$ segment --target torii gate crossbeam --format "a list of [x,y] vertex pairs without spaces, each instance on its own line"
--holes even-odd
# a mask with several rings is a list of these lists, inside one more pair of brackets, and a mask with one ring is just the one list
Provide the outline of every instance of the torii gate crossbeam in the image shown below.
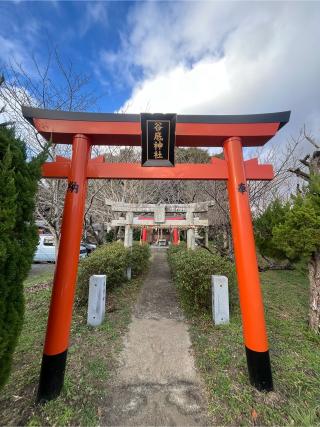
[[255,115],[233,116],[176,116],[176,145],[196,147],[223,147],[225,160],[213,158],[210,164],[180,164],[173,167],[143,167],[137,164],[115,164],[105,163],[103,158],[90,159],[90,150],[92,145],[126,145],[137,146],[141,144],[140,116],[128,114],[110,114],[78,113],[44,110],[23,107],[23,114],[42,135],[55,143],[72,144],[72,159],[58,158],[55,162],[43,164],[43,176],[47,178],[67,178],[68,182],[62,223],[61,238],[54,280],[38,393],[38,401],[47,401],[59,396],[63,383],[68,347],[83,221],[87,183],[87,179],[119,179],[226,180],[230,203],[230,211],[244,338],[250,382],[259,390],[272,390],[273,386],[264,314],[247,186],[247,180],[271,180],[273,176],[272,165],[259,165],[256,159],[244,161],[242,151],[243,146],[262,146],[289,120],[290,112]]

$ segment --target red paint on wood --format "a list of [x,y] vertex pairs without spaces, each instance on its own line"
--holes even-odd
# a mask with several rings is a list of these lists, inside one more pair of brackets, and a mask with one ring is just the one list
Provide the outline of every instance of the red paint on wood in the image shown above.
[[[90,153],[90,145],[87,137],[80,135],[75,135],[73,141],[73,150],[69,176],[69,186],[66,193],[61,232],[61,236],[57,261],[55,271],[52,293],[46,337],[44,350],[44,354],[49,355],[54,355],[62,353],[68,348],[68,344],[72,317],[72,312],[79,257],[85,204],[87,188],[86,169]],[[59,160],[55,165],[59,165]]]
[[[246,347],[257,352],[264,352],[268,350],[267,335],[264,316],[264,311],[259,276],[256,254],[253,230],[247,186],[246,173],[243,160],[241,138],[234,137],[227,140],[224,145],[224,151],[226,160],[228,165],[229,177],[227,186],[229,195],[231,222],[237,274],[242,318],[244,339]],[[249,167],[253,167],[257,163],[253,160],[249,162]]]
[[[79,133],[88,135],[93,145],[141,146],[141,127],[139,122],[106,122],[41,119],[33,119],[35,127],[43,137],[56,143],[71,144],[73,135]],[[224,140],[233,135],[242,136],[243,146],[257,146],[264,145],[268,140],[274,136],[279,127],[280,123],[261,123],[219,124],[193,123],[176,123],[176,146],[197,147],[212,147],[223,146]]]
[[[212,158],[210,164],[178,164],[174,167],[143,167],[139,164],[123,163],[105,163],[102,155],[97,158],[89,161],[87,171],[87,178],[94,179],[140,179],[151,180],[155,179],[170,180],[227,180],[228,176],[227,167],[225,160],[216,158]],[[245,172],[247,180],[272,180],[274,176],[272,165],[259,165],[257,159],[253,159],[244,162]],[[70,167],[70,160],[59,158],[59,161],[45,163],[42,167],[42,176],[48,178],[67,178]]]
[[178,228],[174,228],[173,231],[173,245],[178,245],[179,243],[179,232]]

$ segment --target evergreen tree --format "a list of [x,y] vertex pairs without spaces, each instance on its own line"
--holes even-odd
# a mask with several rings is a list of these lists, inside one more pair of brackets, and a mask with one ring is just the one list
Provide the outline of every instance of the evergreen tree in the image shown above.
[[316,150],[310,160],[309,167],[310,173],[303,175],[308,177],[308,184],[299,195],[293,196],[291,204],[282,204],[278,201],[274,202],[268,208],[256,221],[256,237],[257,245],[263,255],[272,257],[278,259],[286,258],[291,261],[296,262],[300,260],[304,260],[308,262],[310,289],[309,318],[309,325],[315,332],[320,333],[320,152]]
[[0,388],[7,381],[10,371],[13,352],[22,327],[24,308],[23,283],[31,266],[34,252],[38,242],[38,234],[35,225],[33,215],[37,182],[40,177],[40,165],[44,158],[44,154],[28,163],[24,143],[15,137],[14,130],[0,125],[0,264]]
[[[273,240],[274,244],[284,251],[289,258],[295,260],[305,259],[308,263],[310,289],[309,298],[309,325],[314,332],[320,333],[320,174],[310,174],[310,182],[305,195],[299,195],[294,198],[294,202],[283,223],[274,227],[273,232]],[[318,151],[318,159],[320,159],[319,153]],[[314,155],[313,160],[317,159]]]
[[273,227],[272,245],[277,248],[285,254],[287,258],[293,261],[298,261],[302,259],[309,260],[310,256],[320,247],[320,194],[319,192],[317,198],[309,193],[306,196],[298,195],[293,198],[293,204],[286,214],[282,221]]
[[285,217],[288,212],[290,208],[289,203],[280,203],[282,202],[276,198],[267,208],[254,222],[255,238],[256,244],[262,256],[274,259],[280,260],[287,259],[287,255],[285,251],[278,246],[278,244],[275,244],[273,240],[273,230],[275,226],[281,224],[285,221]]

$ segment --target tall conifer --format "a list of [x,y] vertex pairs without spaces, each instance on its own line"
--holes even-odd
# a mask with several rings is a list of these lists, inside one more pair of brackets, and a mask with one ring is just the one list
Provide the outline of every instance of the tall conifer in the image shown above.
[[0,387],[4,385],[8,378],[10,372],[13,352],[22,328],[24,309],[23,284],[31,265],[35,249],[38,242],[38,235],[33,216],[37,183],[40,177],[40,165],[44,157],[44,154],[28,163],[27,159],[25,145],[21,140],[15,138],[14,130],[0,125]]

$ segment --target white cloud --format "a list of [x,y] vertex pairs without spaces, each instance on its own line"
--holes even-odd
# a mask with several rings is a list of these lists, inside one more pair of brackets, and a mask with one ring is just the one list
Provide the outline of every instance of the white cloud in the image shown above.
[[0,54],[0,61],[5,64],[9,62],[13,64],[21,64],[30,65],[29,59],[25,49],[20,41],[13,38],[4,37],[3,35],[0,35],[0,47],[1,45]]
[[217,99],[222,95],[230,91],[230,86],[224,60],[218,61],[203,59],[190,68],[180,65],[157,76],[146,80],[138,86],[135,89],[130,100],[128,100],[122,108],[123,111],[134,112],[148,111],[169,112],[186,113],[202,107],[203,104],[210,103]]
[[106,2],[94,1],[88,1],[86,5],[84,16],[84,18],[81,22],[80,31],[80,35],[83,36],[95,25],[100,24],[106,25],[108,22],[107,6]]
[[295,133],[306,121],[320,132],[320,85],[319,81],[320,69],[319,41],[320,37],[320,4],[309,2],[254,2],[216,2],[162,3],[149,2],[136,5],[128,17],[128,32],[122,35],[122,46],[118,52],[103,52],[104,64],[112,68],[117,76],[128,76],[128,82],[132,87],[132,94],[120,109],[135,113],[143,111],[206,114],[236,114],[269,112],[292,109],[291,127],[286,130]]
[[45,32],[43,23],[33,17],[29,17],[24,23],[16,16],[11,15],[9,11],[2,9],[0,15],[0,67],[5,68],[9,66],[18,71],[21,71],[20,67],[28,71],[29,75],[33,77],[36,73],[35,66],[32,57],[39,48],[39,44],[42,40]]

